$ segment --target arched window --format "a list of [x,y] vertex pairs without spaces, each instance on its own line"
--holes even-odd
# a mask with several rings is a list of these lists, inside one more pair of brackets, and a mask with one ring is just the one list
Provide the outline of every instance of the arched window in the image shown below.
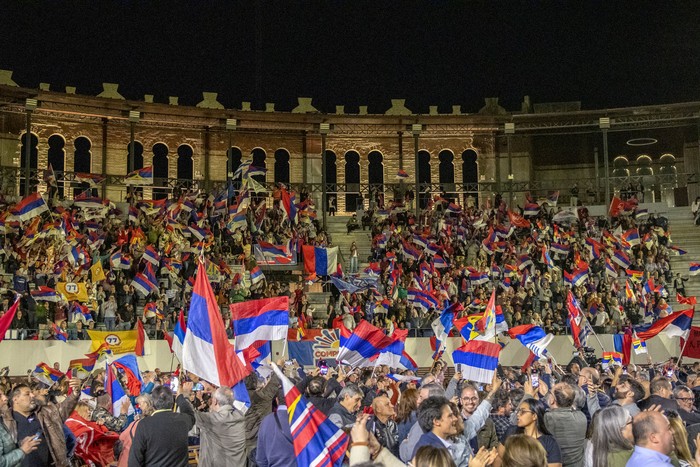
[[[79,173],[92,173],[92,164],[91,143],[88,138],[82,136],[77,138],[74,142],[75,151],[74,152],[74,172]],[[86,183],[82,183],[79,187],[74,190],[74,196],[84,192],[85,190],[89,189],[90,185]],[[93,195],[97,195],[96,190],[91,190]]]
[[178,156],[177,161],[177,178],[181,180],[187,180],[192,181],[194,177],[193,168],[193,151],[192,147],[186,144],[178,146],[177,152]]
[[[378,151],[373,151],[368,154],[368,179],[370,186],[370,195],[375,192],[375,200],[377,207],[381,208],[383,206],[384,186],[384,176],[383,155]],[[370,197],[370,204],[372,200]]]
[[332,151],[326,150],[325,157],[326,155],[325,162],[326,182],[328,195],[326,207],[330,207],[330,200],[334,200],[334,205],[337,211],[338,206],[337,199],[337,159],[336,154]]
[[168,156],[169,148],[163,143],[156,143],[153,147],[153,174],[154,180],[153,199],[160,199],[168,197],[168,187],[169,169]]
[[[240,149],[236,147],[231,147],[227,152],[227,179],[232,178],[234,174],[241,164],[242,160],[242,153]],[[239,174],[234,180],[238,180],[233,184],[236,188],[240,187],[240,182],[241,178]]]
[[290,156],[288,151],[284,149],[279,149],[275,151],[274,158],[275,158],[274,169],[274,179],[275,183],[283,183],[288,186],[290,182]]
[[[34,133],[30,133],[29,142],[25,132],[21,137],[21,152],[20,157],[22,169],[20,179],[20,195],[25,196],[33,191],[31,185],[35,185],[37,183],[36,174],[36,170],[38,167],[38,138]],[[30,188],[28,192],[25,187],[25,172],[24,170],[26,166],[26,147],[28,143],[30,149],[29,160],[29,166],[33,173],[30,177]]]
[[348,151],[345,155],[345,173],[346,193],[345,197],[346,211],[351,212],[356,212],[358,205],[358,201],[361,197],[360,190],[360,168],[359,163],[360,155],[355,151]]
[[425,209],[429,200],[430,194],[425,192],[425,188],[428,187],[428,191],[432,182],[431,177],[431,169],[430,160],[431,156],[429,152],[425,150],[420,150],[418,153],[418,172],[419,192],[418,196],[420,209]]
[[[48,142],[49,147],[48,152],[48,163],[55,173],[57,180],[62,180],[65,169],[65,140],[63,136],[58,134],[55,134],[49,137]],[[61,182],[57,184],[59,198],[63,198],[64,194],[64,183]]]
[[[465,195],[465,200],[471,196],[474,198],[476,203],[478,203],[478,171],[477,154],[474,150],[470,149],[462,152],[462,170]],[[465,201],[465,206],[468,204]]]
[[[266,152],[261,148],[254,148],[252,151],[252,166],[259,168],[266,169]],[[256,175],[252,177],[254,180],[264,185],[267,179],[266,173],[261,175]]]
[[144,164],[143,154],[144,148],[142,144],[138,141],[134,141],[134,154],[132,159],[131,148],[131,143],[127,144],[127,173],[143,168]]
[[455,191],[454,182],[454,166],[453,162],[454,158],[454,154],[449,150],[442,150],[438,156],[440,162],[439,165],[439,181],[441,185],[441,189],[446,193],[452,193]]

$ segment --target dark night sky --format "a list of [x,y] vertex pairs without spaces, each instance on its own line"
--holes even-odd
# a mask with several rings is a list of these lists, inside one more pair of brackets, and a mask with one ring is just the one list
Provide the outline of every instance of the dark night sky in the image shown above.
[[54,90],[73,84],[81,94],[98,94],[103,81],[120,83],[120,92],[127,98],[142,99],[143,94],[154,94],[157,102],[166,102],[169,95],[180,96],[180,103],[193,105],[201,99],[201,91],[216,91],[225,106],[239,109],[241,101],[253,101],[253,109],[262,109],[265,102],[276,102],[276,110],[288,111],[296,105],[296,96],[313,97],[317,109],[332,112],[335,105],[346,105],[346,112],[355,113],[358,105],[369,105],[371,114],[385,111],[391,98],[406,98],[408,107],[416,113],[427,113],[428,105],[440,105],[440,112],[449,112],[453,104],[461,104],[463,112],[477,112],[486,96],[497,96],[508,110],[518,110],[524,95],[530,95],[533,103],[580,100],[586,109],[700,100],[700,2],[536,1],[331,1],[230,2],[180,1],[45,1],[11,0],[3,2],[0,17],[0,68],[14,70],[13,79],[22,86],[37,87],[39,82],[50,82]]

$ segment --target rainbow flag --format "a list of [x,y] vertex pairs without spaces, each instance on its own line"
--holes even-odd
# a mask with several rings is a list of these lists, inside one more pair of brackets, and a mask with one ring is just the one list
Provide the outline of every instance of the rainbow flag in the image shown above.
[[49,386],[51,386],[65,376],[63,373],[51,367],[47,364],[42,362],[38,365],[37,365],[31,376],[43,383]]
[[153,185],[153,170],[152,166],[151,166],[136,170],[130,173],[126,176],[124,180],[124,184],[133,186],[148,185]]
[[642,354],[643,353],[647,353],[647,350],[645,341],[637,338],[632,340],[633,349],[636,355]]
[[618,352],[603,352],[602,361],[603,368],[607,368],[611,365],[616,364],[622,365],[622,354]]

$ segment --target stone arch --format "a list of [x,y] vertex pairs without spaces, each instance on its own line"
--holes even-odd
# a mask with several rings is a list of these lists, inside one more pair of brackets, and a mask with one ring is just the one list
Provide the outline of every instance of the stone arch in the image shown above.
[[[62,176],[65,169],[65,162],[66,156],[65,147],[66,141],[62,134],[53,134],[47,139],[48,147],[47,160],[48,166],[50,166],[56,175],[57,181],[64,178]],[[61,199],[64,195],[64,183],[57,183],[58,194]]]
[[367,157],[368,161],[368,181],[370,185],[370,196],[373,192],[377,194],[375,200],[370,197],[370,206],[372,205],[372,201],[376,202],[377,207],[381,207],[383,205],[384,185],[384,171],[383,156],[380,151],[374,150],[369,153]]
[[[31,185],[35,185],[37,181],[36,169],[38,168],[38,136],[33,132],[30,133],[30,137],[28,139],[25,131],[20,137],[20,161],[21,165],[20,186],[20,195],[25,196],[32,192]],[[29,158],[29,167],[34,173],[30,175],[30,188],[28,193],[25,188],[25,168],[27,164],[26,153],[26,147],[28,143],[30,149]]]
[[194,180],[194,165],[193,156],[194,152],[192,147],[188,144],[181,144],[177,150],[177,179],[184,180]]
[[153,199],[161,199],[168,196],[168,190],[167,190],[169,174],[169,160],[168,156],[169,150],[168,146],[162,142],[158,142],[152,146],[153,162],[154,194]]
[[454,182],[454,153],[448,149],[441,150],[438,155],[439,163],[439,182],[443,191],[450,193],[455,191]]
[[424,193],[426,186],[430,186],[432,182],[431,169],[431,162],[430,164],[431,155],[429,151],[425,150],[420,150],[418,153],[418,174],[417,174],[419,186],[419,193],[417,194],[420,208],[424,210],[427,205],[430,195],[429,193]]
[[129,142],[127,145],[127,173],[129,173],[144,167],[144,159],[143,155],[144,151],[144,148],[142,143],[138,141],[134,141],[133,148],[134,152],[133,159],[131,152],[131,145]]
[[[92,164],[91,141],[86,136],[80,136],[74,140],[74,172],[79,173],[92,173]],[[80,194],[91,187],[88,183],[81,183],[79,187],[74,190],[74,195]]]
[[361,196],[360,191],[360,183],[361,175],[359,162],[360,156],[357,151],[352,150],[345,153],[345,175],[346,193],[345,197],[346,211],[353,212],[357,210],[359,202]]
[[[233,175],[240,166],[242,162],[242,152],[240,148],[233,146],[228,149],[227,154],[227,178],[234,179]],[[235,183],[234,186],[240,186],[240,183]],[[240,174],[237,178],[240,180]]]
[[[251,166],[266,169],[266,151],[259,147],[255,147],[251,152],[252,157],[252,161]],[[259,175],[254,175],[252,178],[256,181],[262,184],[266,184],[266,173]]]
[[629,161],[625,155],[618,155],[613,161],[613,166],[612,177],[629,177],[630,174],[629,169]]
[[288,186],[290,183],[290,154],[286,149],[280,148],[275,151],[274,156],[275,161],[274,164],[274,179],[275,183],[283,183]]
[[644,154],[638,156],[636,160],[638,166],[636,170],[636,174],[641,176],[648,175],[654,175],[652,164],[652,160],[650,156]]
[[464,205],[468,206],[472,203],[468,200],[473,199],[475,205],[478,204],[478,183],[479,179],[478,168],[478,155],[476,151],[472,149],[468,149],[462,152],[462,182],[464,186]]
[[334,206],[338,209],[338,204],[337,193],[338,189],[337,184],[337,158],[336,153],[330,150],[326,150],[325,157],[325,164],[326,182],[328,193],[328,198],[326,206],[331,206],[329,205],[331,199],[335,200]]

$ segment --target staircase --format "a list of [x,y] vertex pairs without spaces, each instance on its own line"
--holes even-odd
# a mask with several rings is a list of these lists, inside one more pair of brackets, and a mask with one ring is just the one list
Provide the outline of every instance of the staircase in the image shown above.
[[[700,227],[696,227],[693,222],[689,207],[670,207],[665,215],[669,221],[669,228],[671,232],[672,245],[687,251],[687,254],[681,256],[671,255],[670,260],[671,267],[674,274],[680,272],[682,277],[690,279],[685,284],[686,295],[700,297],[700,275],[696,276],[689,276],[689,262],[700,262]],[[675,311],[683,309],[688,305],[681,305],[676,302],[675,290],[671,289],[671,284],[669,284],[669,294],[671,295],[669,302]],[[700,312],[694,316],[693,325],[700,325]]]
[[329,216],[327,219],[327,229],[331,237],[334,246],[339,246],[339,260],[342,264],[344,274],[350,271],[350,246],[354,240],[358,249],[358,268],[361,272],[369,263],[367,259],[371,254],[371,231],[368,229],[363,231],[362,229],[356,230],[348,234],[346,225],[351,216]]

